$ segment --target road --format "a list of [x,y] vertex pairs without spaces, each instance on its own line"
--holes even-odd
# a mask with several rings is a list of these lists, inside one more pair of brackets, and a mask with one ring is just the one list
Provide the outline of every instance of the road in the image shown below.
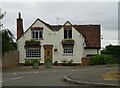
[[115,67],[95,67],[89,66],[91,67],[87,67],[75,69],[67,69],[69,68],[62,70],[56,70],[42,71],[26,72],[7,73],[3,73],[3,78],[2,85],[5,86],[75,86],[75,84],[71,84],[63,81],[61,80],[59,80],[67,75],[79,73],[81,72],[83,75],[89,72],[90,72],[90,73],[95,71],[97,75],[97,72],[100,72],[101,69],[101,72],[105,70],[115,69],[113,68]]
[[71,73],[71,74],[75,73],[72,71],[68,71],[70,70],[66,71],[65,70],[63,71],[54,71],[38,72],[33,72],[25,73],[27,72],[23,73],[4,73],[3,76],[3,86],[69,86],[67,85],[72,86],[71,84],[64,82],[61,80],[60,79],[67,75]]

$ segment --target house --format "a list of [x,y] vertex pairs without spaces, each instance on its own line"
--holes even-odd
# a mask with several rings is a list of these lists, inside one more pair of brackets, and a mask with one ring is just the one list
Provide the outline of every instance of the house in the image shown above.
[[100,53],[101,44],[100,37],[101,37],[100,32],[100,25],[74,25],[69,22],[70,21],[65,22],[65,24],[61,25],[51,25],[39,19],[39,18],[35,20],[35,21],[24,33],[23,28],[23,18],[22,20],[21,15],[19,12],[19,16],[17,19],[17,46],[19,53],[19,63],[25,63],[25,59],[41,59],[40,62],[43,63],[47,57],[51,57],[53,64],[56,60],[59,63],[64,60],[73,60],[74,63],[79,64],[80,64],[83,57],[85,57]]

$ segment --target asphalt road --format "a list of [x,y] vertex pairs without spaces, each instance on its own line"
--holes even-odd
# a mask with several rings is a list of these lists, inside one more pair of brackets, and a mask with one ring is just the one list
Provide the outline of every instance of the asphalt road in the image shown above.
[[15,72],[11,73],[12,72],[8,73],[3,73],[2,78],[3,76],[3,81],[1,81],[3,86],[75,86],[75,84],[71,84],[63,81],[61,80],[60,79],[68,75],[79,73],[83,73],[81,74],[83,75],[87,73],[88,75],[88,71],[90,73],[95,72],[96,74],[101,72],[101,73],[108,70],[115,69],[115,67],[97,67],[89,66],[91,67],[86,67],[78,69],[69,69],[69,68],[62,70],[43,71],[27,72],[19,72],[13,73]]
[[31,72],[25,73],[4,73],[3,76],[3,84],[1,85],[6,86],[69,86],[67,85],[72,86],[71,84],[64,82],[61,80],[60,79],[66,75],[71,74],[69,73],[73,74],[75,72],[71,71],[47,71],[49,72],[45,71],[47,72],[33,72],[29,73]]

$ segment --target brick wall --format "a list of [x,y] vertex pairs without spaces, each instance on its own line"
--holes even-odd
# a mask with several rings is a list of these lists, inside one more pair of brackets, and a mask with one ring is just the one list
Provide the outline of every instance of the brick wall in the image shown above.
[[82,58],[82,64],[83,66],[90,65],[91,61],[91,58],[87,57],[83,57],[85,58]]
[[19,59],[18,54],[19,56],[18,51],[12,51],[8,53],[5,53],[4,57],[3,55],[2,58],[2,68],[13,67],[20,65],[19,64]]

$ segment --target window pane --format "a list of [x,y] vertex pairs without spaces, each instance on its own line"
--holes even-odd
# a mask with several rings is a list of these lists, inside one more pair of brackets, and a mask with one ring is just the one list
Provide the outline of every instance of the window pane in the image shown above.
[[39,38],[43,38],[43,31],[39,31]]
[[72,38],[72,30],[68,30],[68,37],[71,38]]
[[32,38],[34,38],[34,31],[32,31]]
[[31,57],[29,58],[36,57],[41,57],[41,54],[40,49],[26,49],[26,57]]
[[64,46],[63,49],[63,53],[73,53],[73,46]]
[[32,36],[31,34],[32,38],[37,38],[35,39],[42,38],[43,38],[43,30],[39,30],[41,31],[32,31]]
[[34,38],[38,38],[38,32],[36,30],[36,37]]
[[64,30],[64,38],[67,38],[67,30]]

